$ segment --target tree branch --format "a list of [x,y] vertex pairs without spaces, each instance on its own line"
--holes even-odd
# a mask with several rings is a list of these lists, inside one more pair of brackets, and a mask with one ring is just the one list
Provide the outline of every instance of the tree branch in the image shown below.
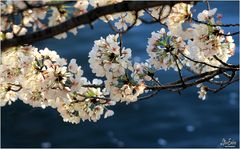
[[200,21],[194,18],[192,18],[190,19],[198,23],[203,24],[210,26],[217,27],[217,26],[224,27],[229,27],[234,26],[237,27],[235,26],[240,26],[240,24],[235,23],[237,24],[210,24],[206,22]]
[[[182,82],[182,80],[178,80],[178,81],[161,86],[147,86],[146,89],[155,90],[161,90],[182,88],[181,90],[185,89],[185,88],[197,85],[206,81],[208,81],[213,78],[217,75],[223,74],[224,72],[231,71],[238,71],[240,70],[235,70],[230,68],[228,69],[219,69],[212,71],[207,72],[200,74],[185,78],[183,78],[183,80],[185,83],[184,87],[181,82]],[[188,83],[185,82],[188,81],[192,80],[195,79],[199,79],[192,82]]]
[[[7,48],[26,44],[31,44],[35,42],[50,38],[61,33],[66,32],[71,29],[81,25],[88,24],[89,24],[94,21],[100,17],[110,14],[127,11],[138,11],[147,8],[149,8],[157,6],[169,5],[171,7],[176,4],[180,2],[178,1],[156,1],[152,2],[144,1],[123,1],[123,2],[116,4],[100,7],[97,8],[89,11],[89,12],[82,15],[76,17],[72,17],[72,18],[64,22],[52,27],[39,31],[31,33],[26,35],[15,37],[13,39],[9,39],[1,41],[1,45],[2,51],[5,51]],[[185,3],[191,3],[190,1],[186,1]]]

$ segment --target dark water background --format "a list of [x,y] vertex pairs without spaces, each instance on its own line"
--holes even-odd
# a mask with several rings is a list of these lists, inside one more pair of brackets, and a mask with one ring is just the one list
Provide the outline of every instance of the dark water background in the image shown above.
[[[33,108],[18,101],[1,109],[1,143],[2,147],[96,147],[219,147],[223,138],[227,139],[231,138],[237,141],[239,140],[239,83],[235,83],[224,90],[216,94],[209,93],[206,100],[202,101],[197,98],[197,90],[193,87],[182,92],[182,95],[165,91],[160,92],[158,96],[147,100],[134,103],[128,105],[120,104],[112,108],[116,112],[113,117],[106,119],[102,119],[96,123],[92,122],[82,122],[76,125],[64,122],[56,110],[48,108],[44,110],[37,108]],[[84,75],[90,78],[94,77],[89,68],[88,63],[88,53],[93,45],[93,41],[112,33],[107,24],[98,21],[94,26],[94,31],[87,27],[80,30],[77,36],[69,35],[68,40],[60,40],[50,39],[37,43],[36,46],[40,48],[49,47],[49,49],[56,50],[63,57],[68,59],[76,58],[79,64],[83,67]],[[132,49],[135,60],[143,60],[148,58],[146,52],[147,38],[149,38],[152,31],[157,31],[161,27],[158,23],[134,28],[124,36],[124,46]],[[239,2],[210,2],[212,8],[218,7],[218,13],[223,13],[223,23],[239,23]],[[172,71],[166,72],[162,71],[160,75],[159,79],[163,81],[178,79],[177,73]],[[239,51],[237,47],[235,56],[229,61],[233,63],[238,63]],[[201,12],[206,6],[199,2],[195,8]],[[239,40],[235,35],[235,41],[238,47]],[[228,31],[238,31],[237,27]]]

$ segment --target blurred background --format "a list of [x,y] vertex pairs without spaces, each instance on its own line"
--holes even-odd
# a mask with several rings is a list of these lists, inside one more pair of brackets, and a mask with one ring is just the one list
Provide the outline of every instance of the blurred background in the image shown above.
[[[44,110],[40,108],[35,108],[18,101],[9,106],[1,107],[1,146],[4,147],[219,147],[223,139],[232,139],[238,142],[239,138],[239,82],[231,85],[222,91],[216,94],[209,93],[205,101],[198,99],[197,88],[190,88],[179,94],[166,91],[162,91],[155,97],[142,101],[127,105],[123,104],[119,104],[111,108],[116,112],[114,116],[107,119],[101,119],[97,123],[91,122],[81,122],[77,125],[63,122],[62,118],[55,109],[47,108]],[[60,56],[68,59],[75,58],[82,67],[84,71],[84,76],[91,80],[94,76],[89,68],[88,59],[88,53],[94,45],[93,41],[113,33],[109,26],[101,21],[97,21],[94,25],[93,31],[87,26],[79,31],[77,36],[69,34],[67,40],[47,39],[34,45],[40,49],[47,47],[52,50],[56,50]],[[159,30],[162,26],[160,24],[142,25],[134,28],[124,35],[123,46],[132,49],[133,55],[135,61],[142,61],[148,58],[146,51],[147,39],[151,37],[151,32]],[[218,8],[217,13],[223,14],[223,23],[239,23],[239,2],[211,2],[210,3],[211,8]],[[178,79],[177,72],[171,71],[161,71],[158,79],[167,81],[169,80]],[[235,36],[236,49],[235,56],[228,61],[237,65],[239,56],[239,37]],[[194,8],[199,12],[206,9],[206,5],[202,3],[198,3]],[[224,30],[229,32],[239,31],[238,27]]]

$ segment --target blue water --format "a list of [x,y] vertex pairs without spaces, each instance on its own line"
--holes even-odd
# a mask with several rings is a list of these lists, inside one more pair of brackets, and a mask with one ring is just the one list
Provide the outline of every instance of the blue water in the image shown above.
[[[227,139],[231,138],[238,141],[239,135],[239,94],[238,92],[239,82],[230,86],[224,90],[216,94],[209,93],[206,100],[202,101],[197,98],[197,91],[194,87],[183,91],[181,95],[165,91],[161,91],[156,97],[127,105],[123,104],[119,104],[114,107],[115,115],[107,119],[102,119],[96,123],[90,122],[85,122],[75,125],[63,122],[62,119],[56,110],[49,108],[43,110],[39,108],[33,108],[18,101],[1,109],[1,143],[2,147],[219,147],[223,138]],[[93,78],[94,76],[88,66],[88,53],[93,45],[93,41],[112,33],[107,24],[98,21],[94,26],[93,31],[89,27],[79,30],[78,36],[69,35],[68,40],[60,40],[50,39],[34,44],[40,48],[48,47],[51,49],[58,51],[61,56],[70,59],[75,57],[84,70],[84,75]],[[124,36],[124,46],[131,48],[136,59],[144,60],[148,57],[145,50],[147,44],[147,40],[150,36],[151,32],[159,29],[162,25],[154,24],[134,28]],[[223,13],[223,23],[239,23],[239,6],[238,2],[210,2],[212,8],[217,7],[219,13]],[[161,72],[159,80],[169,80],[178,79],[176,72],[171,71],[169,72]],[[239,48],[237,48],[235,56],[229,62],[238,64]],[[203,10],[206,5],[198,4],[195,9]],[[236,35],[235,40],[238,46],[239,40]],[[228,31],[237,31],[239,28],[235,28]]]

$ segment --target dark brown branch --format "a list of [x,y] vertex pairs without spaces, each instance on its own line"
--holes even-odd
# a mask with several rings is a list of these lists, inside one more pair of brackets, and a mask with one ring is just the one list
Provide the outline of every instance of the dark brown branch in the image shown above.
[[[154,21],[161,21],[155,17],[146,9],[144,9],[147,14],[152,17]],[[160,13],[160,12],[159,11],[159,13]]]
[[183,87],[185,86],[185,81],[184,83],[182,73],[177,61],[178,59],[179,58],[170,51],[170,53],[172,56],[177,67],[179,77],[182,83]]
[[193,19],[193,21],[198,23],[203,24],[210,26],[217,27],[217,26],[224,27],[239,26],[240,26],[240,24],[210,24],[206,22],[200,21],[194,18],[191,18],[192,21]]
[[[206,72],[199,74],[194,75],[189,77],[186,77],[181,80],[180,80],[166,84],[161,84],[157,86],[148,86],[147,85],[146,90],[157,90],[155,89],[160,90],[164,90],[176,88],[182,87],[182,82],[183,80],[186,84],[189,81],[197,79],[200,79],[208,76],[212,76],[213,77],[220,74],[223,74],[229,71],[239,71],[239,69],[237,70],[229,68],[224,68],[226,69],[219,69],[207,72]],[[92,87],[96,88],[101,87],[99,88],[104,88],[104,85],[95,85],[89,84],[91,85],[85,85],[82,87]],[[186,86],[186,87],[190,87],[188,86],[190,85]],[[202,83],[201,81],[200,83]],[[194,86],[193,84],[192,86]]]
[[158,94],[159,91],[156,91],[152,92],[152,93],[138,98],[138,101],[144,100],[152,97]]
[[[25,35],[16,37],[12,39],[3,40],[1,43],[2,47],[1,46],[2,50],[3,51],[10,47],[22,45],[27,44],[31,44],[35,42],[50,38],[61,33],[66,32],[71,29],[81,25],[88,24],[89,24],[94,21],[100,17],[110,14],[127,11],[138,11],[147,8],[151,8],[151,7],[168,5],[171,7],[176,4],[180,2],[178,1],[156,1],[152,2],[142,1],[123,1],[123,2],[116,4],[100,7],[97,8],[92,10],[85,14],[75,17],[72,18],[60,24],[53,27],[50,27],[46,29],[40,31]],[[185,3],[191,3],[190,1],[186,1]]]
[[162,14],[162,12],[165,7],[162,7],[159,12],[159,17],[157,18],[152,15],[147,9],[144,9],[145,11],[153,20],[149,21],[145,20],[142,18],[139,19],[144,23],[147,24],[159,23],[164,26],[167,27],[167,25],[163,23],[160,23],[165,19],[171,14],[172,8],[171,6],[170,9],[168,13],[165,17],[161,18]]
[[[19,92],[22,88],[23,87],[19,84],[8,83],[9,86],[10,84],[10,90],[15,92]],[[13,89],[12,86],[18,87],[18,89]]]
[[[155,92],[152,92],[152,93],[138,98],[138,100],[143,100],[154,96],[161,90],[168,90],[176,92],[178,92],[185,89],[189,87],[195,86],[201,83],[208,81],[212,79],[217,75],[223,74],[224,73],[228,71],[232,71],[231,78],[229,78],[229,81],[222,83],[218,89],[214,89],[208,88],[210,90],[208,91],[217,92],[223,89],[229,85],[239,80],[239,78],[235,79],[234,78],[235,75],[238,70],[230,69],[232,68],[226,69],[228,68],[224,69],[220,69],[212,71],[207,72],[189,77],[184,78],[180,80],[170,83],[164,85],[159,83],[160,84],[157,83],[157,86],[148,86],[144,89],[147,90],[151,90]],[[80,94],[76,94],[78,95],[87,98],[93,99],[104,100],[105,102],[106,103],[111,100],[109,97],[90,97]],[[88,85],[83,85],[82,87],[104,88],[104,85],[97,85],[92,84]],[[10,84],[8,85],[13,85],[19,87],[19,89],[15,90],[11,90],[17,92],[21,90],[22,88],[22,86],[17,84]],[[196,80],[189,83],[187,83],[188,81],[192,81],[190,80]],[[81,101],[73,101],[73,103],[76,102],[83,102]],[[185,82],[183,86],[182,81],[184,81]],[[158,82],[157,80],[155,81]]]
[[87,88],[89,87],[90,88],[104,88],[104,85],[98,85],[92,84],[89,84],[81,86]]
[[240,32],[238,31],[236,32],[235,32],[227,34],[219,33],[218,35],[228,36],[232,36],[240,34]]
[[[219,88],[214,91],[214,93],[216,93],[222,90],[232,83],[232,79],[231,78],[228,83],[222,85],[221,84]],[[235,73],[234,71],[233,73],[233,77],[232,78],[234,77]]]
[[84,97],[90,99],[99,99],[104,100],[111,101],[111,99],[106,97],[102,97],[92,96],[88,96],[81,94],[76,94],[79,96]]
[[208,10],[211,10],[210,5],[208,0],[205,1],[205,2],[207,6]]
[[233,67],[233,68],[237,66],[231,65],[229,64],[224,62],[215,55],[213,57],[217,60],[223,65],[227,67]]
[[[206,82],[210,82],[208,83],[215,85],[220,85],[225,84],[229,82],[229,80],[223,81],[210,80]],[[180,59],[178,59],[180,63],[184,66],[185,69],[193,74],[197,74],[195,72],[190,69],[190,68],[183,65]],[[223,74],[226,78],[230,79],[231,77],[231,75],[230,75],[225,72],[223,72]],[[210,89],[209,91],[214,91],[212,92],[216,91],[214,89]],[[227,65],[231,66],[233,66],[228,64],[224,66],[229,66]],[[236,81],[231,81],[231,83],[235,82]]]
[[208,90],[213,92],[216,93],[222,90],[227,87],[227,86],[231,84],[237,80],[239,79],[237,79],[233,80],[236,74],[235,70],[234,72],[233,70],[230,79],[229,77],[227,81],[222,81],[218,84],[219,86],[220,87],[216,89],[212,89],[208,88]]
[[[209,63],[204,62],[195,60],[187,56],[180,51],[179,52],[180,54],[187,59],[195,63],[203,64],[204,65],[214,68],[218,68],[225,69],[225,67],[221,67],[209,64]],[[231,65],[231,68],[238,70],[239,70],[239,65]]]
[[[146,89],[155,90],[162,90],[178,88],[182,88],[185,89],[184,88],[194,86],[204,82],[207,81],[208,81],[213,78],[217,75],[222,74],[225,72],[230,71],[237,71],[239,70],[234,70],[230,68],[229,69],[225,68],[227,69],[219,69],[212,71],[206,72],[198,75],[190,76],[192,77],[183,78],[184,83],[185,81],[185,87],[183,88],[182,82],[182,80],[178,80],[178,81],[161,86],[150,86],[146,87]],[[186,83],[186,81],[189,81],[195,79],[199,79],[195,81],[190,83]]]
[[138,18],[140,19],[142,23],[146,24],[150,24],[159,23],[159,20],[146,20],[142,18]]

